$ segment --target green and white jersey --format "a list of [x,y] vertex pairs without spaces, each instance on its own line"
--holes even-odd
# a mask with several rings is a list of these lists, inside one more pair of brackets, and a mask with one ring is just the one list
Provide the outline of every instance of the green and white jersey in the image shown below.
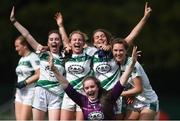
[[[63,96],[64,91],[62,85],[60,85],[60,84],[56,78],[54,74],[51,70],[49,66],[49,64],[48,60],[49,56],[48,52],[43,52],[45,53],[41,53],[39,54],[40,62],[40,76],[38,82],[37,81],[37,86],[40,86],[60,96]],[[63,63],[63,59],[57,54],[52,53],[54,61],[54,63],[55,67],[59,70],[59,74],[60,72],[63,76],[65,71],[64,68]]]
[[101,85],[104,89],[109,90],[113,88],[117,81],[119,81],[120,73],[120,68],[119,66],[110,54],[112,52],[108,51],[106,56],[101,58],[99,57],[97,51],[94,55],[93,60],[93,69],[94,73],[93,73],[96,78],[100,80],[101,84]]
[[[139,76],[140,78],[141,76],[142,81],[142,85],[143,89],[142,93],[138,94],[136,97],[138,100],[146,103],[150,103],[155,101],[158,100],[158,97],[154,90],[152,88],[148,77],[141,65],[140,66],[139,62],[136,62],[133,72],[132,71],[131,75],[128,80],[128,83],[132,85],[133,87],[134,85],[133,79]],[[130,58],[129,56],[125,64],[121,66],[121,69],[122,71],[125,70],[125,69],[129,64],[132,60],[131,56]]]
[[[35,71],[35,70],[39,69],[40,60],[39,59],[37,55],[33,52],[30,53],[30,54],[24,57],[21,57],[16,68],[16,72],[18,81],[19,82],[23,81],[27,79],[33,75],[34,75]],[[27,86],[27,87],[31,88],[34,87],[35,84],[34,83]]]
[[72,54],[72,56],[66,60],[68,61],[65,62],[66,78],[75,89],[80,90],[82,87],[82,81],[84,78],[85,77],[91,74],[91,66],[92,56],[91,56],[86,53],[86,50],[84,50],[82,54]]

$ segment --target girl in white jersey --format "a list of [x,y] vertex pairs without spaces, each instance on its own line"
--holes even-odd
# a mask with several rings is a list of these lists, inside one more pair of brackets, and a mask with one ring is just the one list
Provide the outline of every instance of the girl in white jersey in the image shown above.
[[[114,61],[113,57],[112,57],[111,51],[110,51],[111,45],[110,46],[112,38],[111,34],[107,31],[103,29],[98,29],[94,31],[92,36],[92,41],[94,45],[98,49],[101,49],[94,54],[94,56],[95,57],[93,61],[93,69],[94,69],[94,72],[96,77],[96,76],[98,79],[101,79],[102,81],[105,81],[105,82],[103,82],[106,89],[112,88],[113,86],[111,86],[109,85],[110,87],[108,88],[108,85],[106,85],[106,82],[108,82],[109,83],[110,80],[109,79],[111,79],[114,84],[114,80],[115,80],[114,76],[117,76],[117,71],[116,71],[118,69],[118,67]],[[144,15],[140,22],[135,27],[131,32],[124,40],[130,45],[133,43],[134,39],[136,38],[145,24],[149,17],[151,12],[151,8],[150,7],[149,8],[146,2],[146,5],[145,5]],[[109,81],[106,80],[108,79]]]
[[16,68],[16,72],[18,79],[16,86],[15,104],[15,112],[16,120],[31,120],[32,118],[32,104],[33,100],[35,83],[38,79],[39,75],[39,64],[40,62],[38,56],[33,52],[29,49],[28,44],[24,37],[22,36],[20,36],[16,38],[15,43],[15,48],[18,53],[21,57]]
[[[129,78],[128,82],[125,87],[126,90],[122,92],[121,96],[127,98],[126,102],[122,102],[124,103],[122,104],[127,103],[125,120],[126,119],[127,120],[140,120],[138,119],[145,120],[151,120],[155,119],[156,113],[157,115],[159,105],[158,102],[158,97],[154,90],[153,90],[151,86],[148,78],[144,70],[141,65],[137,62],[136,63],[134,69],[132,72],[130,77]],[[127,54],[128,44],[123,40],[117,38],[113,41],[112,46],[113,55],[116,61],[121,67],[121,71],[123,72],[128,66],[131,61],[131,58],[127,56]]]
[[[110,50],[111,46],[111,42],[112,38],[109,32],[103,29],[98,29],[93,32],[92,41],[95,47],[96,47],[100,50],[94,54],[93,63],[94,76],[101,81],[102,87],[108,90],[112,88],[116,83],[117,82],[120,75],[120,71],[119,67],[115,61],[114,60]],[[149,17],[151,12],[152,11],[150,7],[149,8],[147,2],[145,5],[144,14],[143,18],[140,21],[131,32],[124,40],[130,45],[132,44],[134,40],[138,35],[142,29]],[[121,113],[121,109],[117,109],[117,119],[122,119]],[[121,105],[120,103],[119,105]]]
[[[33,119],[36,120],[43,120],[48,109],[48,112],[49,120],[60,120],[60,116],[62,99],[64,92],[60,84],[59,84],[57,79],[55,78],[54,74],[49,67],[48,62],[48,58],[49,54],[47,52],[43,52],[39,54],[40,62],[40,72],[39,79],[37,83],[37,87],[35,89],[35,97],[33,103]],[[61,37],[58,31],[54,30],[49,32],[48,39],[48,44],[47,42],[48,47],[54,58],[54,63],[57,68],[59,72],[59,73],[64,74],[64,68],[63,65],[62,67],[63,61],[60,54],[60,49],[62,45]],[[36,49],[44,47],[38,43],[30,34],[27,30],[27,29],[22,26],[15,18],[14,13],[14,6],[11,13],[10,19],[14,25],[18,30],[26,39],[35,51]]]
[[[83,32],[79,31],[74,31],[70,34],[69,39],[67,36],[65,30],[63,26],[63,21],[61,13],[58,12],[55,16],[56,21],[59,28],[60,33],[64,36],[63,37],[64,40],[70,42],[65,46],[71,49],[71,53],[70,56],[65,59],[65,68],[66,72],[65,76],[66,78],[73,87],[75,89],[80,92],[81,92],[82,86],[82,82],[83,78],[91,74],[91,62],[92,58],[88,52],[84,48],[85,42],[87,37],[86,36]],[[65,94],[63,99],[61,115],[61,120],[83,120],[83,117],[82,112],[79,106],[66,94]]]

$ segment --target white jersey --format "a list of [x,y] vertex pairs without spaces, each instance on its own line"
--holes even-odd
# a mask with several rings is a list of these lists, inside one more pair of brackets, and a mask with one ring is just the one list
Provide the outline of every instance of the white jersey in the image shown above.
[[[144,70],[140,64],[138,63],[140,62],[136,62],[135,67],[128,81],[128,84],[129,82],[132,86],[134,85],[133,80],[135,78],[139,76],[140,78],[141,76],[142,81],[142,85],[143,89],[142,93],[138,94],[136,97],[138,100],[146,103],[150,103],[158,100],[158,97],[154,90],[152,88],[149,80]],[[129,57],[127,60],[125,65],[121,66],[121,70],[125,70],[125,68],[129,65],[130,61],[131,61],[133,60]]]
[[[30,54],[24,57],[21,57],[18,63],[18,66],[16,68],[16,73],[18,78],[18,82],[20,82],[25,80],[32,76],[35,72],[35,70],[39,69],[40,60],[39,59],[37,55],[33,52],[30,53]],[[33,84],[28,85],[27,87],[31,88],[35,86],[34,82]]]
[[91,55],[89,56],[93,56],[95,53],[96,52],[99,50],[95,47],[86,47],[85,50],[86,54]]
[[[40,75],[39,79],[37,83],[37,85],[42,87],[60,96],[63,96],[64,92],[62,85],[61,86],[59,82],[56,78],[54,74],[51,70],[49,66],[48,57],[49,59],[49,54],[46,52],[42,53],[39,54],[40,62]],[[64,69],[63,64],[63,59],[57,54],[52,53],[54,61],[54,63],[55,67],[59,70],[59,74],[60,72],[63,76],[65,71]]]
[[120,73],[120,67],[113,58],[111,54],[111,51],[106,51],[106,56],[103,57],[99,57],[98,52],[95,53],[93,59],[93,67],[94,75],[99,81],[100,79],[101,85],[104,89],[109,90],[113,88],[117,81],[119,81]]
[[85,49],[82,54],[72,54],[72,56],[65,61],[66,78],[75,89],[79,89],[78,90],[82,88],[82,81],[84,78],[85,77],[91,74],[91,65],[92,57],[88,54],[87,53]]

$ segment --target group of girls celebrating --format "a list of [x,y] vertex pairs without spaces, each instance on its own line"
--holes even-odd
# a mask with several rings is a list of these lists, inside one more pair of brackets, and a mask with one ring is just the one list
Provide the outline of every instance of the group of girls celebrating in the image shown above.
[[[64,28],[62,15],[59,11],[55,15],[55,19],[58,26],[58,30],[51,30],[48,34],[48,39],[47,46],[42,45],[31,35],[29,31],[16,20],[14,12],[14,6],[11,12],[10,19],[13,24],[20,33],[26,44],[22,44],[21,39],[17,38],[15,42],[15,46],[18,53],[23,58],[27,58],[29,59],[20,60],[16,70],[18,78],[17,89],[15,99],[16,120],[44,120],[47,112],[48,112],[48,120],[100,120],[109,119],[113,120],[134,119],[136,120],[141,119],[155,119],[158,111],[158,98],[151,86],[148,78],[143,68],[137,61],[138,56],[140,56],[140,51],[138,51],[136,46],[133,47],[132,56],[127,56],[129,46],[133,45],[133,41],[137,37],[147,21],[152,11],[146,2],[143,17],[133,29],[128,36],[123,39],[113,37],[107,30],[101,29],[95,30],[92,35],[92,40],[93,46],[89,46],[87,42],[87,35],[79,30],[72,31],[68,38],[68,36]],[[27,43],[33,48],[36,53],[30,51],[29,49],[23,50],[24,47],[28,48]],[[20,52],[19,46],[23,46]],[[25,69],[29,66],[32,69]]]

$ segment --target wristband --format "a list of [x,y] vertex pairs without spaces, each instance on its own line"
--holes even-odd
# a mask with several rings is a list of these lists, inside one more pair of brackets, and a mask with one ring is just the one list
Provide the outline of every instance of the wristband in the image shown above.
[[27,84],[28,83],[24,80],[25,81],[18,82],[16,85],[16,87],[20,89],[26,86]]

